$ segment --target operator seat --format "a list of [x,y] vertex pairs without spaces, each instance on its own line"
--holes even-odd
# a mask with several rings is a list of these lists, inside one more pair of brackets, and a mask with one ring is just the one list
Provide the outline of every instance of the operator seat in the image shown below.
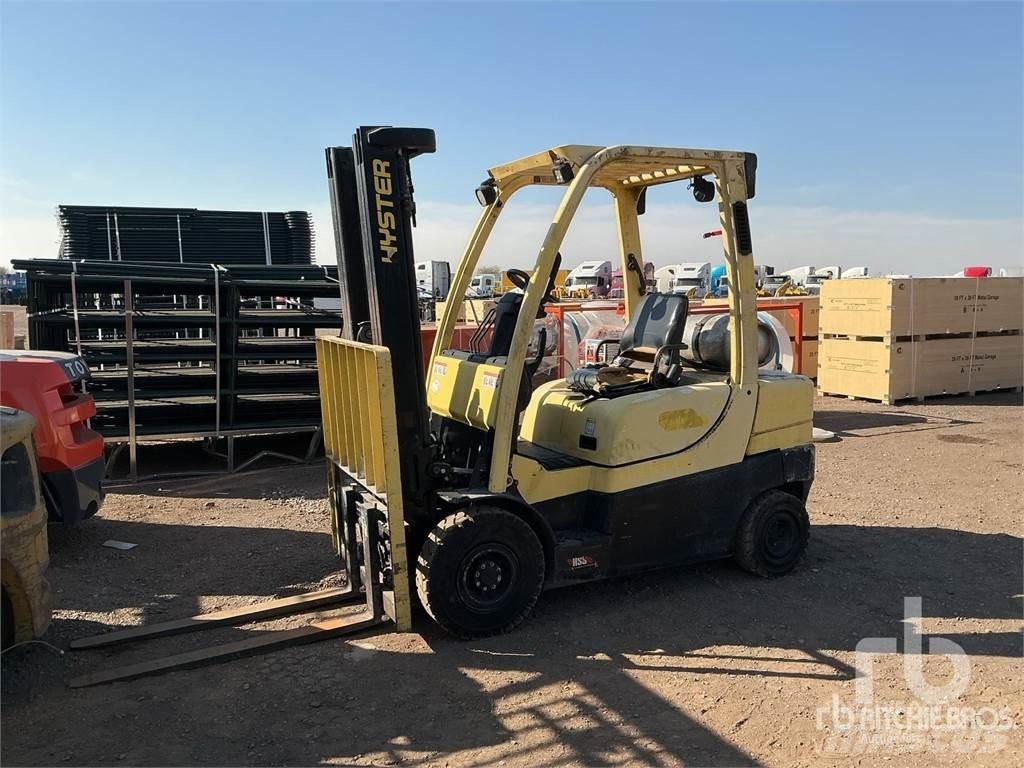
[[[682,342],[688,310],[688,297],[680,294],[649,293],[644,296],[640,304],[634,311],[620,338],[618,355],[610,365],[596,364],[573,371],[567,379],[569,388],[576,391],[607,394],[627,386],[631,392],[638,385],[646,384],[656,388],[679,385],[681,377],[681,367],[678,360],[678,352],[687,347]],[[646,379],[636,375],[646,373]]]

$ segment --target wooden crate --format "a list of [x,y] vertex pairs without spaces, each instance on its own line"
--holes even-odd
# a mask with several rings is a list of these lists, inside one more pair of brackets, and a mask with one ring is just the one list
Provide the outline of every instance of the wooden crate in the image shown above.
[[813,379],[818,376],[819,341],[816,339],[804,339],[801,344],[801,374]]
[[823,284],[820,297],[819,335],[843,335],[852,338],[891,338],[946,334],[983,333],[1022,329],[1024,325],[1024,278],[879,278],[865,279],[830,280]]
[[0,310],[0,349],[15,349],[15,333],[14,312],[7,310]]
[[[796,296],[782,297],[775,299],[758,299],[758,303],[774,303],[787,304],[798,303],[802,305],[802,333],[804,339],[816,339],[819,335],[820,320],[819,313],[819,297],[814,295]],[[773,310],[769,309],[768,312],[779,320],[786,329],[791,339],[795,337],[795,320],[789,310]]]
[[906,399],[919,399],[933,395],[971,393],[999,389],[1019,389],[1024,381],[1024,337],[1018,333],[901,341],[859,340],[829,337],[820,340],[818,366],[818,387],[822,393],[843,395],[891,403]]
[[[465,299],[460,306],[459,313],[457,319],[458,322],[467,322],[479,324],[484,319],[487,314],[495,305],[496,301],[493,299]],[[439,301],[435,303],[435,318],[442,318],[446,304],[446,301]]]

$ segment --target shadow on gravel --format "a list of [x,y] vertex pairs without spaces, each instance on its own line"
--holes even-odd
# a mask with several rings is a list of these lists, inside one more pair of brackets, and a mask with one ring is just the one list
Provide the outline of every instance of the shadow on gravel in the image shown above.
[[264,500],[277,497],[294,497],[315,500],[326,499],[326,477],[322,460],[315,460],[308,464],[287,464],[250,470],[235,474],[224,473],[148,480],[132,484],[121,481],[107,484],[108,492],[126,495],[143,495],[161,497],[223,499],[243,499]]
[[939,406],[993,406],[1024,405],[1024,393],[1010,390],[981,393],[974,396],[962,395],[944,395],[927,398],[923,403],[913,402],[906,404],[917,407],[930,405]]
[[[736,678],[754,700],[776,695],[785,680],[846,684],[856,673],[846,660],[863,637],[894,637],[903,647],[903,597],[921,596],[925,620],[948,619],[943,628],[971,619],[1000,621],[993,631],[944,633],[972,655],[1020,658],[1022,636],[1002,628],[1020,617],[1021,539],[1010,535],[880,526],[824,525],[815,528],[807,559],[792,575],[772,581],[754,578],[723,562],[554,591],[541,596],[535,615],[512,634],[473,642],[451,640],[420,615],[417,626],[432,653],[376,651],[372,645],[329,642],[186,672],[74,692],[52,687],[45,700],[81,729],[98,718],[102,706],[134,711],[132,764],[352,763],[354,756],[385,755],[381,760],[409,765],[432,764],[457,751],[527,744],[511,755],[517,762],[547,765],[680,762],[707,766],[756,765],[757,761],[732,743],[731,734],[710,729],[699,716],[710,707],[730,704],[699,697],[702,679]],[[248,558],[223,556],[265,536],[264,548],[286,535],[313,553],[329,551],[329,542],[311,534],[214,528],[179,532],[207,545],[178,566],[188,577],[179,581],[174,570],[160,576],[181,594],[162,615],[144,615],[147,621],[172,619],[194,610],[186,595],[244,592]],[[166,639],[175,652],[260,632],[255,627]],[[137,660],[140,649],[87,654],[90,670]],[[320,576],[308,560],[292,569],[275,556],[272,565],[281,583]],[[25,743],[15,729],[3,755],[7,761],[28,762]],[[216,730],[200,749],[181,721]],[[56,622],[61,637],[93,633],[97,627]],[[268,751],[247,758],[239,752],[248,741]],[[103,610],[85,594],[80,603],[63,607]],[[151,713],[141,697],[159,694],[162,703]],[[74,731],[79,743],[91,744],[87,731]],[[229,723],[217,725],[224,710],[231,711]],[[111,566],[108,583],[117,582],[117,567]],[[58,570],[58,585],[72,574]],[[134,538],[147,538],[141,525]]]
[[[925,618],[1018,620],[1021,610],[1015,596],[1021,579],[1020,539],[1009,535],[982,535],[935,528],[917,529],[841,525],[817,527],[807,562],[791,576],[771,581],[750,578],[725,562],[551,592],[542,597],[534,617],[510,635],[465,643],[448,638],[422,619],[418,625],[434,654],[429,656],[378,653],[357,669],[364,681],[397,686],[394,700],[440,704],[442,728],[415,716],[393,717],[361,734],[335,730],[295,756],[300,762],[328,761],[371,752],[403,765],[434,764],[438,756],[475,746],[495,746],[512,741],[535,744],[549,756],[553,747],[561,746],[564,764],[601,765],[611,760],[655,765],[669,760],[705,766],[756,765],[757,760],[731,743],[730,734],[709,730],[698,716],[715,702],[673,698],[658,691],[673,691],[673,678],[697,692],[702,676],[748,680],[752,697],[771,695],[770,680],[851,681],[856,671],[842,659],[865,637],[895,637],[903,648],[903,597],[921,596]],[[1022,652],[1020,634],[998,631],[947,635],[971,655],[1017,658]],[[388,694],[361,690],[358,699],[372,711],[387,706]],[[466,689],[465,680],[480,674],[490,682],[487,688]],[[531,762],[531,749],[515,753],[516,760]],[[473,740],[468,734],[490,731],[490,738]],[[425,756],[409,759],[409,745]]]
[[[152,492],[148,489],[160,486],[186,488],[191,484],[226,483],[250,473],[282,472],[287,477],[288,471],[314,466],[322,472],[323,452],[320,444],[309,432],[299,433],[260,435],[234,438],[235,466],[243,469],[243,473],[231,474],[227,472],[226,438],[155,443],[140,443],[138,447],[138,476],[144,478],[156,478],[133,484],[128,481],[129,455],[127,445],[110,443],[106,455],[108,483],[118,486],[118,493]],[[245,497],[245,490],[243,486],[237,495]],[[250,467],[243,466],[252,460]]]
[[[84,614],[134,609],[137,621],[150,624],[199,612],[198,596],[228,599],[241,596],[253,601],[264,594],[283,597],[311,590],[310,584],[331,583],[342,577],[329,532],[317,533],[289,529],[220,525],[166,525],[108,519],[100,515],[73,529],[50,526],[50,577],[54,609]],[[112,539],[136,544],[136,548],[125,551],[103,547],[103,542]],[[207,511],[211,518],[219,513],[216,508]],[[63,622],[56,618],[54,626],[59,628]],[[229,523],[230,513],[221,516]]]
[[883,411],[826,411],[815,411],[813,419],[814,426],[834,432],[839,437],[878,437],[892,434],[917,432],[938,429],[945,429],[978,423],[974,421],[905,412]]

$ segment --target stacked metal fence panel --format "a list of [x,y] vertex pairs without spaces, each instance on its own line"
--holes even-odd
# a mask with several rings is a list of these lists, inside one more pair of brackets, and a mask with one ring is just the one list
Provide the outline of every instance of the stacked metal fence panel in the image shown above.
[[189,265],[99,261],[33,260],[14,262],[28,274],[29,339],[32,348],[81,352],[94,374],[88,386],[98,403],[93,426],[109,439],[166,435],[238,433],[315,427],[321,422],[314,342],[317,330],[335,332],[341,328],[340,312],[315,307],[316,298],[338,298],[337,267]]
[[58,219],[62,234],[59,256],[68,259],[181,263],[308,265],[314,262],[315,244],[310,215],[305,211],[276,212],[213,211],[183,208],[160,208],[59,205]]

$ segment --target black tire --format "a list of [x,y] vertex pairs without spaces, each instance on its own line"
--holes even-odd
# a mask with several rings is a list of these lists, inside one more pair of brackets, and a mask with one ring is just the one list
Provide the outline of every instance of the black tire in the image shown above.
[[810,534],[809,520],[805,506],[799,498],[781,490],[770,490],[753,499],[740,521],[736,536],[735,559],[742,568],[752,573],[765,577],[774,577],[788,573],[794,568],[805,552]]
[[476,507],[448,516],[437,524],[426,538],[417,561],[416,588],[420,602],[429,615],[447,632],[464,639],[473,639],[511,631],[530,615],[542,589],[545,575],[545,559],[542,546],[535,532],[523,519],[510,512],[492,507]]
[[5,649],[13,645],[15,636],[15,626],[13,606],[5,588],[2,592],[2,618],[0,618],[0,633],[2,633],[2,648]]

